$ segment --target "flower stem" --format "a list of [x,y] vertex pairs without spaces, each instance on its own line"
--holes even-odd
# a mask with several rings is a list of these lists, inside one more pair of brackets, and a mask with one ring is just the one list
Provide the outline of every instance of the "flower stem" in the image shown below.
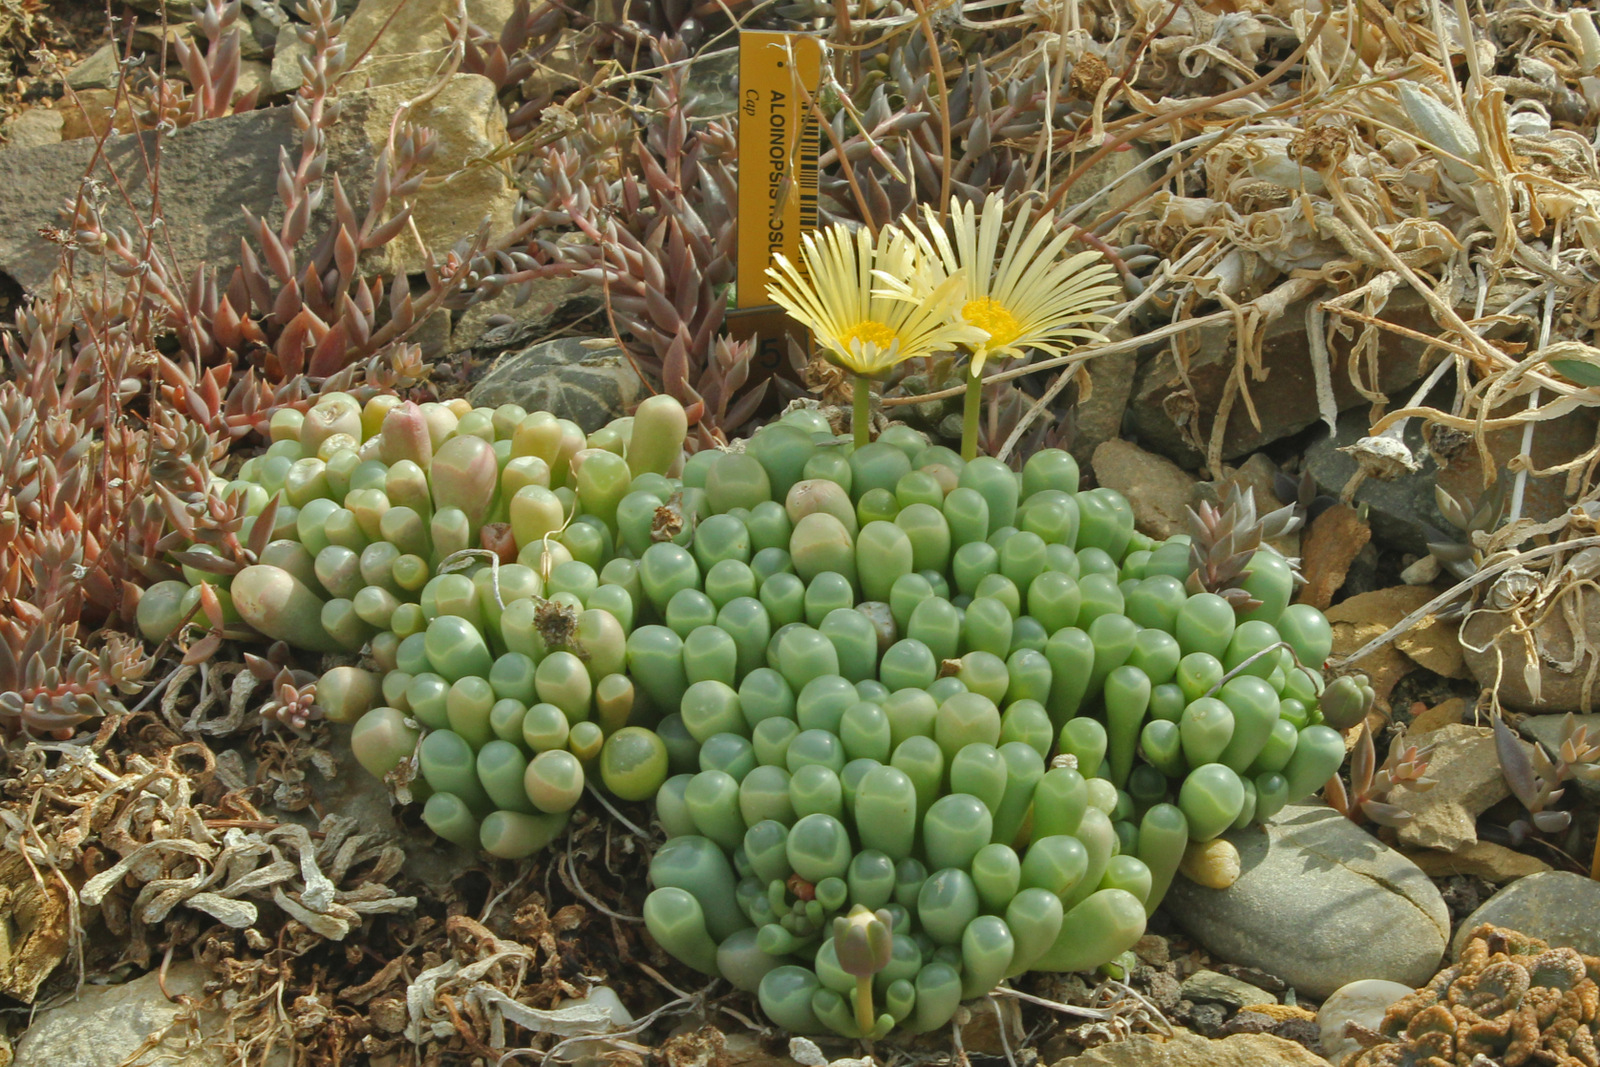
[[858,975],[856,979],[857,986],[855,998],[856,1021],[862,1032],[862,1038],[870,1037],[876,1024],[872,1001],[872,975]]
[[853,425],[855,447],[860,448],[870,443],[870,379],[862,374],[855,377],[854,390]]
[[983,382],[981,375],[974,373],[968,373],[964,403],[961,449],[960,456],[965,461],[971,461],[976,455]]

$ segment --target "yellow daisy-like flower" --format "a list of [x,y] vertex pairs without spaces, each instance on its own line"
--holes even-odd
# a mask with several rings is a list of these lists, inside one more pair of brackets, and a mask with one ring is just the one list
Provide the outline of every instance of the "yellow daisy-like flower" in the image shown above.
[[781,254],[775,255],[775,266],[768,269],[768,298],[809,329],[833,362],[859,376],[875,379],[908,358],[980,342],[984,332],[959,319],[958,313],[963,297],[963,278],[957,270],[930,281],[916,292],[875,288],[875,280],[891,286],[918,273],[917,247],[904,231],[895,226],[884,226],[875,241],[865,227],[852,235],[847,227],[837,224],[817,234],[805,234],[801,251],[807,275]]
[[964,322],[983,330],[987,339],[972,347],[971,373],[978,376],[988,355],[1020,356],[1027,347],[1058,356],[1072,341],[1105,340],[1092,326],[1114,321],[1095,312],[1123,294],[1113,269],[1095,249],[1060,259],[1071,238],[1070,231],[1055,235],[1052,217],[1043,215],[1031,228],[1006,224],[1001,197],[990,193],[979,215],[971,202],[951,201],[952,240],[932,209],[924,205],[928,233],[909,227],[923,254],[920,276],[908,281],[885,280],[893,290],[911,299],[919,291],[941,286],[958,273],[966,278],[959,314]]

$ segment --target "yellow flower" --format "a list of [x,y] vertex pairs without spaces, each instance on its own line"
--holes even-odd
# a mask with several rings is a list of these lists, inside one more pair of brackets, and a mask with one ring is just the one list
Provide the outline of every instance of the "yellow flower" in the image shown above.
[[768,297],[809,329],[833,362],[862,377],[879,377],[903,360],[980,341],[984,334],[958,318],[964,284],[959,272],[933,281],[914,294],[874,288],[874,280],[905,279],[917,272],[917,248],[902,230],[892,225],[882,228],[875,243],[865,227],[852,235],[847,227],[837,224],[817,234],[804,235],[802,251],[805,276],[782,254],[775,255],[775,266],[768,269]]
[[963,321],[984,331],[987,339],[972,347],[971,374],[980,374],[984,360],[993,353],[1019,357],[1027,347],[1058,356],[1072,341],[1105,340],[1089,326],[1114,321],[1094,311],[1113,302],[1123,292],[1113,270],[1095,249],[1060,259],[1072,233],[1054,234],[1053,219],[1047,214],[1026,230],[1019,224],[1006,226],[1001,197],[990,193],[979,216],[970,202],[951,201],[952,241],[933,210],[924,204],[928,233],[909,227],[922,252],[922,271],[912,282],[886,280],[893,290],[909,298],[946,283],[949,278],[962,273],[966,279],[959,313]]

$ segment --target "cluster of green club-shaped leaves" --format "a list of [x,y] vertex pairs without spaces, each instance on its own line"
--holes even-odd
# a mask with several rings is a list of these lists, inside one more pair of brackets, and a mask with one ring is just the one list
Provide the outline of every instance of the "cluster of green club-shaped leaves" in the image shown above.
[[[346,667],[323,677],[316,699],[332,718],[353,720],[356,757],[375,775],[410,777],[429,826],[448,840],[516,859],[558,836],[587,783],[630,801],[651,799],[669,839],[653,857],[645,920],[658,943],[683,962],[757,994],[767,1015],[790,1030],[866,1036],[943,1026],[960,1003],[1027,969],[1092,970],[1129,949],[1164,893],[1188,844],[1267,817],[1326,782],[1344,756],[1340,735],[1321,723],[1321,677],[1332,634],[1320,612],[1290,602],[1294,578],[1286,560],[1264,548],[1241,569],[1236,599],[1186,589],[1192,566],[1187,538],[1156,543],[1136,532],[1128,502],[1111,490],[1080,491],[1077,464],[1057,449],[1034,454],[1019,474],[986,457],[967,462],[903,426],[860,448],[811,410],[792,411],[733,449],[684,455],[685,413],[665,396],[592,434],[544,413],[330,396],[306,414],[275,418],[273,446],[239,472],[251,519],[274,523],[259,560],[214,585],[229,618],[304,650],[366,650],[380,670],[365,684]],[[178,626],[192,588],[150,594],[140,620],[152,637]]]
[[[1320,612],[1289,604],[1294,579],[1287,561],[1266,549],[1244,569],[1245,613],[1219,595],[1187,592],[1187,539],[1156,544],[1136,533],[1126,500],[1107,489],[1079,493],[1077,464],[1059,450],[1035,454],[1019,474],[988,458],[967,462],[902,427],[861,448],[834,437],[810,412],[796,412],[755,434],[741,453],[699,453],[684,468],[683,494],[704,497],[710,513],[662,541],[642,522],[619,532],[639,553],[641,587],[663,624],[635,629],[629,643],[634,676],[660,707],[677,707],[658,724],[675,772],[657,795],[657,815],[671,838],[655,857],[645,919],[656,939],[686,963],[757,993],[768,1016],[791,1030],[865,1036],[943,1026],[960,1002],[1028,969],[1084,970],[1109,962],[1137,940],[1189,844],[1261,819],[1321,786],[1343,758],[1342,739],[1319,721],[1320,675],[1332,634]],[[619,522],[654,512],[665,500],[635,492],[619,507]]]
[[574,423],[508,405],[491,411],[457,403],[415,405],[380,396],[362,406],[346,393],[325,395],[309,412],[280,411],[271,424],[273,442],[264,454],[245,462],[235,483],[249,513],[239,534],[250,543],[257,521],[273,523],[272,534],[254,563],[228,575],[196,570],[189,579],[151,588],[141,601],[140,624],[150,638],[165,637],[189,614],[200,582],[211,585],[229,625],[243,624],[264,636],[312,651],[368,651],[379,673],[337,667],[316,683],[315,704],[332,719],[354,723],[352,746],[360,763],[380,778],[414,766],[421,776],[411,786],[430,828],[451,841],[507,858],[526,857],[558,836],[587,782],[598,774],[613,793],[627,800],[648,800],[667,775],[666,748],[652,730],[633,725],[635,689],[626,669],[626,639],[633,620],[633,592],[599,577],[616,539],[607,519],[637,480],[657,479],[683,459],[685,412],[670,397],[646,402],[637,413],[588,436]]

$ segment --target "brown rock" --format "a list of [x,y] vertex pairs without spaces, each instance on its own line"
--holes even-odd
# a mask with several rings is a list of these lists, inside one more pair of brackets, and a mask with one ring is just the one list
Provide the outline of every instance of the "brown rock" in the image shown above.
[[1422,793],[1400,785],[1390,796],[1390,801],[1412,812],[1415,817],[1398,830],[1398,840],[1409,846],[1453,851],[1477,842],[1475,825],[1477,816],[1510,794],[1500,770],[1492,728],[1458,724],[1445,726],[1427,736],[1426,741],[1435,745],[1429,760],[1427,775],[1438,783]]
[[1151,934],[1145,934],[1134,944],[1133,950],[1138,958],[1145,963],[1153,965],[1164,965],[1170,961],[1170,947],[1167,939],[1159,935]]
[[1280,1023],[1292,1020],[1315,1021],[1317,1017],[1315,1013],[1298,1005],[1277,1003],[1248,1004],[1244,1010],[1264,1015]]
[[[1395,646],[1420,666],[1447,678],[1464,678],[1468,676],[1459,635],[1454,625],[1436,620],[1427,620],[1395,638]],[[1425,589],[1431,598],[1435,591],[1430,587],[1410,587]]]
[[[1388,712],[1388,697],[1395,684],[1418,664],[1447,677],[1462,676],[1461,644],[1451,624],[1429,616],[1387,645],[1382,646],[1351,666],[1366,672],[1372,680],[1379,710]],[[1326,610],[1334,631],[1333,654],[1337,657],[1350,655],[1437,595],[1435,588],[1424,586],[1397,586],[1354,596]]]
[[[1333,629],[1333,657],[1342,657],[1350,655],[1383,633],[1431,595],[1425,588],[1421,600],[1401,595],[1421,587],[1399,587],[1391,590],[1381,590],[1352,597],[1327,610],[1326,614]],[[1388,715],[1389,710],[1388,695],[1400,679],[1414,669],[1414,663],[1397,651],[1392,642],[1381,646],[1351,665],[1366,673],[1372,682],[1376,697],[1376,710]]]
[[1495,884],[1502,884],[1523,877],[1553,869],[1536,857],[1485,841],[1478,841],[1450,852],[1427,849],[1403,850],[1404,854],[1432,878],[1465,875],[1478,877]]
[[56,102],[54,106],[62,115],[61,141],[70,141],[103,135],[109,125],[120,133],[134,129],[135,124],[129,101],[126,97],[118,102],[116,90],[102,89],[85,89],[66,96]]
[[[1136,383],[1130,405],[1142,442],[1190,467],[1200,465],[1203,453],[1194,444],[1208,440],[1228,379],[1235,374],[1239,343],[1233,323],[1227,322],[1201,328],[1182,371],[1170,345],[1144,367]],[[1284,314],[1267,326],[1261,339],[1262,365],[1268,376],[1249,383],[1260,425],[1253,424],[1242,398],[1234,403],[1223,439],[1222,458],[1230,461],[1311,426],[1319,420],[1313,365],[1306,333],[1306,300],[1289,305]],[[1422,376],[1426,344],[1380,329],[1378,346],[1379,390],[1391,395]],[[1394,292],[1382,317],[1387,321],[1432,335],[1437,329],[1424,301],[1405,289]],[[1337,338],[1331,345],[1333,390],[1341,411],[1367,402],[1351,383],[1347,362],[1350,342]]]
[[1469,708],[1466,699],[1457,697],[1449,699],[1414,716],[1407,729],[1407,737],[1414,740],[1419,739],[1424,735],[1446,726],[1463,722]]
[[1094,450],[1092,463],[1095,475],[1101,486],[1117,490],[1127,497],[1134,511],[1136,529],[1152,537],[1162,539],[1187,530],[1186,509],[1192,497],[1195,479],[1165,457],[1146,452],[1130,442],[1118,439],[1104,442]]
[[1020,1047],[1026,1035],[1022,1020],[1019,1002],[1013,998],[1001,996],[967,1002],[964,1009],[971,1014],[961,1029],[962,1045],[968,1052],[997,1057],[1005,1055],[1008,1048],[1014,1050]]
[[[428,173],[448,180],[424,190],[416,200],[413,215],[421,241],[441,260],[456,241],[474,234],[487,216],[495,233],[509,231],[519,194],[500,166],[468,165],[507,144],[505,118],[492,82],[478,75],[454,75],[437,96],[411,113],[412,123],[435,131],[438,146]],[[389,85],[359,94],[365,103],[361,116],[365,143],[379,150],[387,141],[393,116],[404,102],[416,96],[424,86],[417,83]],[[362,262],[368,272],[411,273],[421,270],[427,259],[413,237],[402,236]]]
[[1303,540],[1302,551],[1302,570],[1307,581],[1297,598],[1298,602],[1325,609],[1331,605],[1333,596],[1343,586],[1351,564],[1372,537],[1370,528],[1353,508],[1341,503],[1328,508],[1313,521]]
[[725,1035],[721,1047],[709,1052],[704,1059],[690,1057],[679,1060],[673,1067],[699,1067],[703,1064],[719,1067],[799,1067],[795,1060],[786,1055],[770,1053],[755,1036],[746,1032],[737,1031]]
[[1221,1040],[1210,1040],[1190,1031],[1179,1029],[1169,1038],[1147,1034],[1138,1034],[1125,1040],[1102,1046],[1081,1055],[1058,1061],[1053,1067],[1328,1067],[1328,1062],[1297,1043],[1266,1034],[1237,1034]]
[[[1510,612],[1480,610],[1469,615],[1460,628],[1460,643],[1466,667],[1482,687],[1496,690],[1500,703],[1517,710],[1534,713],[1590,712],[1600,707],[1600,594],[1576,583],[1564,594],[1565,602],[1544,614],[1528,635],[1511,629],[1517,622]],[[1576,654],[1571,614],[1591,649],[1581,657]],[[1530,640],[1540,653],[1540,660],[1531,659],[1529,651]]]
[[[1276,486],[1281,470],[1278,464],[1264,452],[1257,452],[1249,456],[1244,462],[1221,478],[1213,481],[1203,481],[1197,484],[1194,495],[1197,500],[1204,500],[1219,507],[1227,487],[1233,485],[1250,492],[1254,500],[1258,515],[1265,515],[1280,508],[1284,502],[1277,497]],[[1268,544],[1286,557],[1300,557],[1303,528],[1298,527],[1288,533],[1269,540]]]

